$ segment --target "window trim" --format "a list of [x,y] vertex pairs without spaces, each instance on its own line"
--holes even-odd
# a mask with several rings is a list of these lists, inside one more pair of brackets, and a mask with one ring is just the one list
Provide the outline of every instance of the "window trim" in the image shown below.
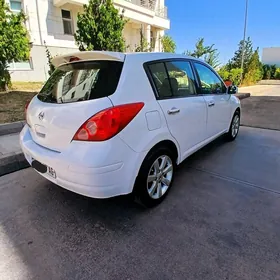
[[29,62],[30,68],[14,68],[14,66],[16,62],[14,60],[8,65],[13,65],[13,68],[11,68],[10,66],[8,70],[13,72],[16,71],[32,71],[34,70],[32,57],[31,56],[28,60],[24,61],[17,61],[20,62]]
[[[64,35],[73,36],[74,36],[74,24],[73,19],[72,12],[71,10],[61,9],[61,16],[62,20],[63,32]],[[71,29],[72,33],[71,34],[69,33],[65,33],[64,25],[64,21],[70,22],[71,24]],[[68,18],[64,18],[62,14],[62,11],[66,11],[70,13],[70,19]]]
[[[160,59],[147,62],[144,63],[143,66],[148,78],[153,91],[155,96],[156,100],[162,100],[177,99],[195,97],[200,96],[200,87],[197,78],[196,74],[193,67],[192,62],[194,60],[187,58],[170,58],[166,59]],[[167,62],[173,62],[175,61],[186,62],[190,63],[190,67],[193,74],[196,93],[183,96],[174,96],[173,93],[170,81],[170,78],[166,65]],[[163,63],[165,68],[166,73],[169,80],[170,92],[171,90],[172,96],[170,97],[160,97],[158,91],[158,90],[153,79],[149,66],[157,63]]]
[[[203,61],[192,60],[193,71],[195,72],[196,78],[198,82],[199,87],[198,89],[199,95],[204,96],[206,96],[215,95],[215,96],[228,94],[227,87],[224,82],[219,76],[216,72],[215,70],[210,67],[205,63],[201,62]],[[226,92],[222,93],[209,93],[211,94],[202,93],[202,88],[201,81],[199,75],[195,66],[195,64],[200,64],[209,69],[221,82],[221,83],[225,86]]]
[[[16,13],[20,13],[23,9],[23,5],[22,0],[13,0],[9,0],[9,7],[11,11],[11,12]],[[15,10],[11,8],[11,1],[13,2],[17,2],[20,3],[21,7],[21,9],[19,10]]]

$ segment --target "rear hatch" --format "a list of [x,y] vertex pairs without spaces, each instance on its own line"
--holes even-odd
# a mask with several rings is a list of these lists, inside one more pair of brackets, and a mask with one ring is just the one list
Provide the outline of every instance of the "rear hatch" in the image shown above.
[[92,116],[101,111],[113,106],[108,96],[112,95],[116,91],[123,67],[123,62],[121,58],[110,56],[109,60],[91,60],[78,61],[80,58],[75,57],[75,62],[71,62],[58,67],[51,77],[48,80],[38,95],[33,98],[28,107],[26,118],[33,140],[38,144],[49,149],[60,152],[67,148],[80,126]]

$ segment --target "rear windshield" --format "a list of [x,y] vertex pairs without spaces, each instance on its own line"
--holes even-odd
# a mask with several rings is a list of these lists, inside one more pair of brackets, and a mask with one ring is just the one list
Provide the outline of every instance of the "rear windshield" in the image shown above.
[[62,103],[77,102],[105,97],[113,94],[116,90],[123,66],[123,62],[109,61],[88,61],[84,62],[77,62],[61,66],[57,69],[55,71],[47,81],[38,95],[38,99],[44,102],[53,103]]

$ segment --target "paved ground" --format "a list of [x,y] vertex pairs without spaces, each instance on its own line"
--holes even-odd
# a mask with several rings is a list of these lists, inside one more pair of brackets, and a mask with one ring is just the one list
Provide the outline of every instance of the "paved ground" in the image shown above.
[[20,150],[19,137],[18,133],[14,134],[0,136],[1,137],[0,146],[0,156],[3,156]]
[[1,246],[0,267],[0,279],[38,279],[43,280],[70,279],[162,279],[214,279],[246,279],[275,280],[280,279],[280,171],[280,132],[242,127],[238,139],[232,143],[225,143],[220,139],[188,159],[178,171],[177,178],[167,200],[157,208],[145,211],[131,203],[126,197],[108,200],[97,200],[85,198],[62,189],[47,181],[30,169],[26,169],[0,178],[0,242]]
[[242,117],[241,121],[242,125],[254,127],[266,128],[280,130],[280,85],[259,85],[251,87],[240,88],[239,92],[251,92],[251,97],[241,101],[242,105]]

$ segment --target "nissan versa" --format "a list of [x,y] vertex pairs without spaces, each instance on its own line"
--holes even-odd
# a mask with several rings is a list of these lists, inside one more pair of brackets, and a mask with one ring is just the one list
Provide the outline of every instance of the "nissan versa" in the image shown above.
[[240,100],[233,94],[237,92],[234,86],[227,87],[215,71],[203,61],[182,55],[159,53],[133,53],[129,54],[109,52],[80,52],[57,57],[53,61],[57,69],[47,81],[38,95],[34,97],[26,107],[26,124],[20,135],[20,143],[26,159],[34,169],[47,179],[64,188],[83,195],[96,198],[105,198],[132,193],[138,201],[149,207],[156,205],[164,199],[171,188],[175,173],[176,166],[190,155],[216,138],[224,134],[228,140],[234,140],[238,134],[240,121]]

